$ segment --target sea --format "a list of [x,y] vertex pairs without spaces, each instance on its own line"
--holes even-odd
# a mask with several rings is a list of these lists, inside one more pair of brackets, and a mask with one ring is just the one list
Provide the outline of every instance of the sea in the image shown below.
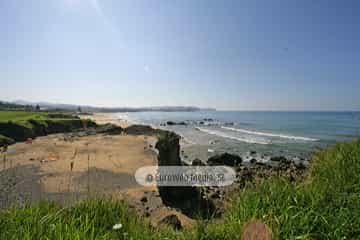
[[[236,154],[248,159],[250,153],[265,156],[284,156],[290,158],[309,159],[313,153],[337,142],[352,141],[360,136],[360,112],[319,112],[311,111],[307,112],[291,111],[196,111],[192,112],[143,112],[115,113],[116,118],[139,124],[146,124],[155,127],[173,131],[182,136],[181,147],[183,160],[198,158],[204,161],[213,155],[225,152]],[[165,124],[171,121],[174,125]]]

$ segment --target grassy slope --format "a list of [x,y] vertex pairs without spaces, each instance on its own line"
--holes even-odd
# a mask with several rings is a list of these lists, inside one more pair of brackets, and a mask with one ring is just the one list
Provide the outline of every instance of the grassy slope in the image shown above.
[[[4,136],[0,139],[0,146],[4,144],[6,139],[4,137],[17,141],[22,141],[29,137],[33,137],[45,135],[51,133],[55,133],[72,131],[77,129],[82,128],[85,121],[71,116],[70,114],[54,113],[39,112],[19,111],[0,111],[0,135]],[[86,121],[88,125],[96,125],[90,121]]]
[[[338,144],[314,156],[312,167],[305,183],[292,184],[280,179],[271,179],[258,186],[249,186],[241,191],[225,214],[223,219],[206,222],[201,221],[194,229],[177,232],[168,229],[156,230],[150,227],[145,221],[137,219],[127,208],[124,203],[107,200],[95,200],[81,203],[75,207],[62,209],[50,204],[41,204],[34,207],[14,208],[4,211],[0,216],[0,239],[131,239],[170,239],[240,239],[243,224],[254,218],[260,219],[269,225],[277,239],[360,239],[360,140],[354,142]],[[112,230],[112,226],[119,222],[123,224],[123,228],[119,231]]]
[[0,121],[16,121],[34,119],[45,119],[47,118],[47,114],[46,113],[38,112],[17,111],[0,111]]

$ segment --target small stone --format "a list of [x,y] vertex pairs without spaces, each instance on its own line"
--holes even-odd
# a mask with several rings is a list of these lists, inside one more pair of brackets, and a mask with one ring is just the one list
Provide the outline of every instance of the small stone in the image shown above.
[[148,201],[146,196],[144,196],[139,200],[143,203],[146,203]]
[[182,229],[182,225],[180,220],[179,219],[175,214],[170,214],[172,215],[169,215],[163,218],[159,223],[161,224],[165,224],[171,226],[173,229],[178,230]]

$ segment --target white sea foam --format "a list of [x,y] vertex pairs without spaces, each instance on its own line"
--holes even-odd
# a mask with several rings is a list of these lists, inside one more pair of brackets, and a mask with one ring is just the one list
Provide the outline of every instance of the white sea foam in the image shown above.
[[318,139],[311,138],[307,137],[296,136],[280,134],[269,133],[263,132],[253,131],[242,129],[228,127],[222,126],[221,128],[228,130],[244,133],[252,135],[257,135],[271,137],[275,137],[280,138],[297,140],[308,141],[318,141]]
[[213,135],[219,136],[225,138],[231,139],[243,142],[251,143],[264,144],[269,144],[270,142],[270,141],[255,139],[254,138],[238,137],[232,136],[220,131],[207,129],[198,127],[194,128],[196,129],[203,132]]

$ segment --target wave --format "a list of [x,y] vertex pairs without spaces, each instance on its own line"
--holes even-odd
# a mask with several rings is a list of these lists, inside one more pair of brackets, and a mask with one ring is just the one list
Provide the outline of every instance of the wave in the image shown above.
[[280,134],[269,133],[263,132],[253,131],[242,129],[228,127],[222,126],[220,127],[227,130],[229,130],[244,133],[254,135],[258,135],[262,136],[273,137],[289,139],[307,141],[318,141],[318,139],[311,138],[307,137],[296,136]]
[[203,132],[213,135],[219,136],[225,138],[231,139],[243,142],[249,143],[266,144],[270,144],[270,141],[265,141],[254,139],[239,137],[232,136],[220,131],[206,129],[198,127],[194,128],[196,129]]

